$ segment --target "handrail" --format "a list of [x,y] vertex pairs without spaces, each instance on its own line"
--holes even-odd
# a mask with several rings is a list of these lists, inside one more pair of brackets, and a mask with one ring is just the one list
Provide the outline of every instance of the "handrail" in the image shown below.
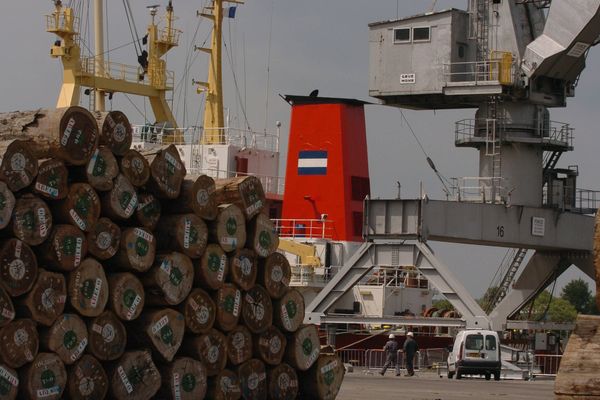
[[333,221],[329,220],[313,219],[274,219],[272,220],[275,225],[275,229],[281,238],[295,238],[318,239],[330,239],[333,237],[334,231]]
[[[498,58],[494,58],[484,61],[447,63],[443,64],[443,75],[446,84],[453,83],[460,83],[491,84],[499,84],[509,86],[514,84],[517,69],[512,54],[501,52],[502,56]],[[510,55],[510,59],[506,56],[503,54]]]

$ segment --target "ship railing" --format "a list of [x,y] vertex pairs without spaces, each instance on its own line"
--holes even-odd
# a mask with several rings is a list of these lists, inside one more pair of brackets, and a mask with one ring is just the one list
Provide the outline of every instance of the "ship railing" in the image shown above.
[[[131,83],[143,83],[146,74],[144,70],[141,66],[135,66],[108,61],[104,61],[100,70],[98,70],[97,62],[95,57],[86,57],[81,59],[81,69],[82,73],[92,76],[109,78],[115,80],[120,80]],[[175,76],[174,72],[164,69],[164,67],[158,67],[158,69],[153,70],[149,77],[150,82],[158,89],[172,89],[174,86]]]
[[164,28],[159,31],[159,35],[158,42],[166,44],[172,46],[178,46],[179,42],[182,31],[178,29],[172,28]]
[[275,229],[281,238],[303,239],[332,239],[334,232],[333,221],[320,219],[274,219],[272,220],[275,225]]
[[[555,121],[550,121],[542,127],[523,127],[524,130],[532,132],[535,139],[538,139],[539,143],[569,148],[573,147],[574,135],[574,129],[567,123]],[[488,131],[490,123],[490,119],[463,119],[455,122],[455,144],[461,144],[475,142],[481,142],[488,139]],[[500,141],[505,140],[510,140],[509,133],[499,129],[500,134],[496,133],[494,140]],[[499,119],[495,121],[496,126],[506,127],[506,120]]]
[[562,355],[544,354],[533,354],[530,352],[527,353],[529,364],[528,362],[529,368],[528,375],[529,373],[529,379],[534,379],[537,377],[544,377],[555,378],[559,370],[562,359]]
[[399,288],[414,288],[429,289],[429,281],[421,274],[413,268],[407,267],[379,267],[374,271],[363,279],[360,284],[364,286],[385,286]]
[[[381,349],[370,349],[366,351],[365,357],[367,365],[366,367],[368,372],[373,372],[373,370],[381,370],[385,364],[386,360],[386,352]],[[396,366],[401,370],[406,370],[406,362],[405,355],[403,350],[397,350],[396,365],[388,367],[393,371]],[[418,350],[415,355],[414,364],[414,370],[420,370],[422,365],[422,352]]]
[[255,149],[264,151],[279,152],[279,137],[276,135],[235,128],[215,128],[205,129],[201,127],[181,128],[186,132],[185,136],[177,136],[175,142],[173,139],[174,130],[170,128],[162,128],[157,125],[145,124],[147,125],[133,125],[134,141],[147,141],[160,144],[166,142],[179,145],[186,144],[202,144],[203,135],[209,131],[211,132],[218,131],[218,137],[222,138],[223,144],[228,145],[236,146],[244,150],[250,150]]
[[69,15],[64,11],[57,14],[56,12],[52,14],[45,15],[46,19],[46,31],[54,33],[63,33],[61,32],[77,34],[79,32],[80,20],[79,18],[71,14]]
[[336,354],[341,358],[342,363],[351,365],[354,367],[367,367],[367,361],[366,354],[368,350],[366,349],[343,349],[341,350],[336,350]]
[[459,178],[451,178],[452,182],[450,190],[447,194],[447,200],[452,201],[482,203],[491,203],[495,204],[502,203],[506,203],[508,195],[505,185],[505,179],[501,177],[463,177]]
[[563,186],[564,193],[566,193],[564,201],[560,202],[555,202],[549,197],[553,193],[549,191],[548,185],[544,185],[542,193],[542,198],[544,206],[555,208],[575,213],[584,214],[594,214],[600,207],[600,191],[579,188],[575,188],[575,195],[573,199],[573,192],[574,188],[571,186]]
[[492,55],[491,59],[485,61],[469,62],[461,62],[447,63],[443,64],[443,74],[446,86],[450,86],[458,84],[484,85],[497,84],[511,86],[514,84],[517,71],[516,64],[513,59],[512,54],[508,53],[500,52],[498,54]]

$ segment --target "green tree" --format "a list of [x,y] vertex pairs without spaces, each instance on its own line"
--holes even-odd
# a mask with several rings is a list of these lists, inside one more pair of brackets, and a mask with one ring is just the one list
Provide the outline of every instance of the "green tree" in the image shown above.
[[496,286],[492,286],[487,289],[483,297],[477,300],[477,301],[484,311],[491,311],[494,302],[500,288]]
[[519,315],[519,319],[538,321],[541,320],[545,320],[555,322],[573,322],[577,316],[577,311],[571,303],[564,299],[551,296],[550,292],[546,291],[540,293],[533,303],[533,307],[529,305],[524,308]]
[[586,314],[591,312],[594,301],[592,293],[587,282],[580,278],[569,282],[563,289],[561,294],[561,298],[571,303],[579,313],[583,313]]
[[454,310],[454,308],[452,304],[446,299],[440,299],[432,302],[432,307],[434,307],[438,309],[439,310]]

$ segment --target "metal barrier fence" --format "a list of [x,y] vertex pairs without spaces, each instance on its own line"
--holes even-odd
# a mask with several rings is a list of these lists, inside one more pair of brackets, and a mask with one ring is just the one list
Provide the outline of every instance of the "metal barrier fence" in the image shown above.
[[[366,368],[367,372],[373,372],[373,370],[380,370],[384,366],[386,359],[386,355],[384,351],[379,349],[370,349],[365,351]],[[397,361],[395,366],[390,366],[390,369],[394,369],[397,365],[401,369],[406,369],[405,356],[403,350],[397,350]],[[414,365],[414,370],[420,370],[422,366],[422,354],[419,350],[415,356]]]
[[533,355],[533,360],[534,362],[530,364],[530,378],[535,380],[535,377],[556,377],[560,366],[560,363],[562,359],[562,355],[536,354],[538,355]]
[[367,365],[366,360],[366,352],[369,350],[363,349],[346,349],[342,350],[338,350],[337,353],[343,363],[351,364],[355,367],[364,367]]

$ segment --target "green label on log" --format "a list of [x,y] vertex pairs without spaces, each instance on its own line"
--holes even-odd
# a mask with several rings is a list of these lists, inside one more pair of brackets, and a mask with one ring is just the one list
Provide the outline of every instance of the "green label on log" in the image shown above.
[[64,347],[68,350],[71,350],[76,346],[77,342],[77,336],[74,331],[70,330],[65,333],[63,337],[63,343]]
[[132,289],[128,289],[124,292],[123,297],[123,303],[127,309],[131,308],[137,296],[136,292]]
[[168,324],[161,329],[160,336],[163,343],[169,345],[174,345],[174,334],[172,329]]
[[127,377],[132,386],[141,383],[143,379],[142,371],[141,371],[135,366],[133,366],[129,371],[127,375]]
[[220,267],[220,258],[217,254],[213,253],[209,254],[207,263],[208,265],[208,269],[213,272],[216,273],[219,271]]
[[198,242],[198,238],[199,236],[198,231],[195,226],[191,226],[190,228],[189,235],[189,243],[191,244],[195,244]]
[[47,185],[52,188],[58,189],[59,185],[59,183],[60,175],[54,171],[52,171],[49,176],[47,181]]
[[309,356],[311,355],[313,348],[313,344],[311,339],[310,338],[306,338],[302,343],[302,348],[304,355],[308,357]]
[[259,243],[261,247],[265,249],[269,249],[271,245],[271,236],[268,232],[264,231],[261,231],[259,235]]
[[184,391],[189,393],[193,391],[195,389],[196,385],[196,378],[193,374],[189,373],[183,376],[182,382],[181,384]]
[[176,267],[173,267],[170,272],[170,279],[171,283],[175,286],[179,286],[181,283],[183,279],[183,275],[180,269]]
[[82,294],[85,298],[89,300],[93,298],[96,283],[94,279],[89,279],[84,281],[80,289]]
[[105,175],[107,167],[107,163],[105,159],[99,153],[96,159],[94,167],[92,171],[92,176],[96,177]]
[[324,374],[324,380],[325,384],[329,386],[333,383],[335,379],[335,375],[333,369],[331,369]]
[[235,297],[230,295],[225,297],[223,304],[225,311],[231,314],[233,314],[235,305]]
[[233,217],[231,217],[227,220],[226,225],[226,230],[229,235],[235,235],[237,230],[237,222],[235,218]]
[[33,211],[29,210],[23,214],[22,220],[22,224],[24,228],[30,231],[34,230],[35,221],[35,217]]
[[77,198],[74,209],[80,217],[86,217],[88,214],[90,210],[91,204],[92,203],[90,198],[88,194],[87,193]]
[[148,203],[145,204],[141,210],[144,217],[147,218],[153,217],[155,215],[160,211],[159,208],[159,203],[155,200],[153,200]]
[[5,378],[0,376],[0,395],[5,396],[9,393],[12,387],[12,384]]
[[54,373],[52,370],[48,369],[42,372],[40,377],[41,379],[41,383],[43,388],[49,388],[54,387],[56,382],[56,378]]
[[63,241],[62,252],[65,256],[74,256],[76,252],[77,245],[77,241],[75,237],[71,236],[66,236]]
[[295,302],[291,300],[290,300],[285,305],[287,313],[289,317],[289,318],[293,318],[296,316],[297,312],[297,306]]
[[149,251],[149,246],[148,242],[144,239],[140,237],[136,238],[135,247],[136,254],[140,256],[141,257],[143,257],[147,255]]
[[119,205],[121,206],[122,210],[126,210],[128,207],[130,203],[132,197],[133,197],[132,193],[128,192],[122,192],[119,199]]

